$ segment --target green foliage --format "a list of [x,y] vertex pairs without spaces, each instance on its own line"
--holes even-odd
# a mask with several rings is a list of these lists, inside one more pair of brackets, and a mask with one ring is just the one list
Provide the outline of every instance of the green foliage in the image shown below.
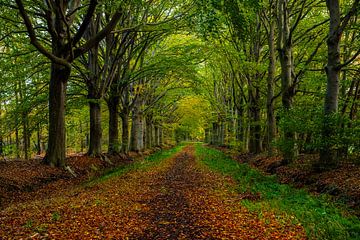
[[196,147],[196,152],[198,156],[202,156],[201,161],[211,169],[232,177],[237,181],[237,190],[239,193],[248,192],[261,195],[260,201],[242,201],[242,204],[251,210],[259,212],[270,209],[276,213],[288,215],[290,220],[293,215],[297,218],[292,221],[299,222],[305,227],[307,234],[310,239],[337,239],[341,240],[346,239],[359,239],[360,220],[353,216],[349,215],[348,210],[340,204],[332,202],[327,195],[313,196],[305,190],[296,189],[288,185],[277,183],[275,176],[266,176],[246,164],[240,164],[226,156],[220,151],[213,149],[204,147],[198,144]]
[[260,6],[260,1],[254,0],[229,0],[225,1],[217,0],[196,0],[197,10],[194,14],[192,20],[196,27],[198,33],[206,39],[210,37],[218,37],[227,32],[229,27],[240,39],[245,39],[248,37],[249,29],[255,18],[255,13]]
[[195,96],[193,97],[185,97],[184,99],[180,100],[178,104],[178,108],[175,112],[179,119],[175,130],[175,134],[177,142],[185,140],[203,140],[205,132],[204,127],[209,124],[209,120],[211,117],[210,113],[210,108],[209,103],[200,97]]
[[[282,110],[279,114],[280,119],[279,124],[281,130],[287,129],[298,133],[298,138],[294,141],[301,151],[308,152],[318,152],[323,149],[327,145],[331,145],[336,150],[341,151],[346,155],[355,155],[359,154],[360,140],[360,120],[350,120],[347,116],[343,116],[339,113],[336,113],[329,116],[324,116],[322,106],[297,106],[286,112]],[[325,137],[322,131],[324,123],[334,127],[332,136]],[[280,138],[276,144],[283,152],[291,143]]]

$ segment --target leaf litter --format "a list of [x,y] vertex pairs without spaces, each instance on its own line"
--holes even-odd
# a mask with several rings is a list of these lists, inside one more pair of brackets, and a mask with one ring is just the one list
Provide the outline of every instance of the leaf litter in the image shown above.
[[60,191],[47,198],[39,198],[32,201],[15,203],[0,211],[0,236],[4,239],[306,239],[304,229],[300,225],[292,223],[284,217],[275,215],[271,212],[263,212],[261,217],[257,212],[251,212],[241,205],[242,198],[230,190],[234,182],[230,179],[210,171],[198,163],[194,155],[194,147],[190,144],[180,152],[156,165],[144,170],[134,170],[119,177],[115,177],[90,187],[76,187],[66,192]]

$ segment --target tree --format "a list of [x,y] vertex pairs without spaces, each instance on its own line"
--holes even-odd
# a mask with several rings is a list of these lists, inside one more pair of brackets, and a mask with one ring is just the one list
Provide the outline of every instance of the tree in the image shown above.
[[[45,28],[50,37],[51,50],[47,49],[40,41],[36,29],[33,25],[29,12],[26,10],[22,0],[15,0],[29,36],[31,44],[51,61],[51,72],[49,90],[49,128],[48,147],[44,162],[52,166],[62,167],[65,163],[65,110],[66,88],[72,69],[71,63],[77,58],[86,52],[108,35],[115,26],[121,16],[121,10],[116,11],[111,20],[105,27],[89,40],[79,46],[78,45],[90,23],[98,4],[97,0],[90,0],[89,5],[80,25],[75,24],[75,20],[80,16],[81,2],[75,0],[69,1],[65,0],[57,1],[47,1],[44,3],[37,3],[39,9],[35,17],[42,16],[42,23],[46,23]],[[72,30],[76,27],[77,31]]]
[[349,22],[352,17],[357,15],[359,11],[359,0],[354,0],[350,9],[343,18],[341,17],[340,0],[327,0],[326,3],[330,16],[329,33],[327,41],[327,47],[328,47],[326,71],[327,79],[327,87],[324,105],[324,114],[325,114],[323,126],[323,132],[324,146],[320,153],[320,161],[315,165],[315,169],[320,170],[333,167],[336,163],[337,157],[337,153],[334,147],[333,138],[335,134],[337,126],[335,119],[335,114],[338,112],[340,72],[342,68],[353,61],[360,53],[359,49],[346,63],[341,63],[341,59],[340,44],[343,33]]

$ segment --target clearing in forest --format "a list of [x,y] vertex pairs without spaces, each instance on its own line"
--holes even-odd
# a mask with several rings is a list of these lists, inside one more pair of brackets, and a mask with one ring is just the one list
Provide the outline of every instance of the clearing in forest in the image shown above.
[[0,235],[5,239],[17,239],[29,237],[36,239],[50,238],[55,239],[92,239],[103,238],[130,239],[277,239],[305,239],[305,233],[301,226],[293,224],[270,213],[262,213],[262,217],[255,212],[250,212],[240,204],[241,200],[238,195],[229,190],[229,185],[235,184],[231,179],[212,172],[195,158],[194,145],[189,145],[176,154],[156,164],[145,168],[138,168],[121,175],[112,177],[104,181],[99,181],[95,184],[79,187],[75,189],[66,195],[14,205],[2,210],[0,214]]

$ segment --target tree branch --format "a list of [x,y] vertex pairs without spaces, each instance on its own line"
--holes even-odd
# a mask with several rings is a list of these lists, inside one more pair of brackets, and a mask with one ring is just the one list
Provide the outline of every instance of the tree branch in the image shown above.
[[[122,15],[122,10],[120,9],[118,9],[113,16],[109,23],[99,32],[94,37],[90,39],[83,45],[74,50],[74,55],[73,59],[70,59],[70,62],[86,52],[99,42],[111,32],[114,28],[120,19],[120,18]],[[16,0],[18,1],[20,0]]]
[[357,10],[358,12],[359,10],[360,5],[359,4],[360,0],[355,0],[350,10],[345,16],[342,20],[341,24],[338,30],[339,34],[341,34],[345,29],[352,16],[357,14]]
[[79,42],[86,30],[92,18],[96,8],[97,4],[98,4],[97,0],[91,0],[90,5],[89,7],[82,23],[74,37],[72,41],[72,45],[74,46]]
[[360,54],[360,49],[357,50],[357,51],[352,57],[342,64],[341,63],[338,67],[337,65],[337,68],[340,69],[348,65],[356,59]]
[[53,62],[66,67],[71,67],[69,62],[64,59],[57,57],[50,52],[44,47],[40,44],[36,36],[34,28],[28,15],[27,14],[23,4],[21,0],[15,0],[18,7],[20,13],[24,21],[27,31],[29,35],[31,44],[41,53],[51,60]]

